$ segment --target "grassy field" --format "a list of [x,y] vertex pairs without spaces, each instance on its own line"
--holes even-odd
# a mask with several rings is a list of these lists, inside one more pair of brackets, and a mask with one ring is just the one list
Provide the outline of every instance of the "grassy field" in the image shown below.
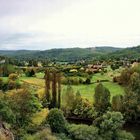
[[[122,87],[116,83],[112,82],[112,72],[108,72],[110,73],[104,73],[106,74],[102,75],[99,73],[93,75],[91,82],[93,82],[93,84],[85,85],[74,85],[72,86],[75,93],[78,91],[81,93],[82,97],[86,98],[91,101],[93,101],[93,96],[95,91],[94,91],[97,84],[96,81],[99,80],[108,80],[110,81],[106,82],[101,83],[107,88],[108,88],[111,94],[111,98],[115,95],[119,95],[124,93],[124,91],[123,87]],[[36,77],[22,77],[21,76],[20,81],[25,82],[32,85],[37,86],[39,89],[44,88],[45,84],[43,77],[44,77],[44,73],[38,73],[37,72]],[[62,85],[62,96],[66,93],[67,85]]]
[[[96,85],[97,87],[97,83],[94,84],[86,85],[84,85],[72,86],[76,94],[77,90],[78,91],[81,93],[82,97],[86,98],[91,101],[93,101],[93,97],[95,90],[94,92]],[[125,92],[124,91],[123,87],[122,87],[119,85],[115,83],[111,82],[103,82],[105,83],[101,83],[107,88],[108,88],[111,94],[111,98],[116,95],[121,95]],[[68,87],[63,85],[63,92],[61,93],[65,94],[67,88]]]
[[[107,88],[108,88],[111,94],[111,98],[115,95],[119,95],[124,93],[124,91],[123,87],[122,87],[116,83],[112,82],[112,75],[115,75],[119,72],[114,72],[110,70],[109,71],[109,72],[102,75],[101,73],[94,74],[91,80],[92,84],[86,85],[80,84],[82,85],[74,85],[72,86],[75,93],[78,91],[81,93],[82,97],[86,98],[92,102],[93,100],[93,96],[95,91],[94,91],[97,84],[96,82],[99,80],[109,80],[106,82],[102,82],[103,85]],[[37,87],[38,90],[42,89],[42,92],[45,86],[45,82],[43,78],[44,77],[44,73],[38,73],[37,72],[36,77],[25,77],[24,75],[18,79],[22,83],[24,83]],[[62,96],[66,93],[67,85],[62,85]],[[7,77],[3,77],[3,78],[5,82],[8,78]]]

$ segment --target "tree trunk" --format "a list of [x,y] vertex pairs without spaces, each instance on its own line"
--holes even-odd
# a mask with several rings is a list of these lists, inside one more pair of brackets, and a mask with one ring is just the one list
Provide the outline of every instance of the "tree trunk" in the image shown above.
[[59,72],[57,78],[58,76],[58,108],[62,107],[61,106],[61,74]]
[[56,99],[57,95],[57,91],[56,88],[57,90],[57,86],[56,82],[57,84],[56,73],[54,70],[52,73],[52,107],[57,107],[57,97]]

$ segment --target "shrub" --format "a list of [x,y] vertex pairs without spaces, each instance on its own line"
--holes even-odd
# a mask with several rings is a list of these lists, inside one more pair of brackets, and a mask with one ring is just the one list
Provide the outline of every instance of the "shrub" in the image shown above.
[[90,118],[90,119],[95,117],[96,113],[96,112],[92,106],[92,104],[90,104],[90,103],[87,99],[83,99],[80,94],[79,98],[76,94],[75,100],[73,106],[72,114],[77,117],[82,118],[86,118],[84,119]]
[[59,133],[55,134],[55,135],[57,139],[58,140],[73,140],[71,138],[64,133]]
[[6,81],[5,83],[4,81],[1,89],[4,91],[8,90],[8,82]]
[[99,129],[93,126],[91,126],[80,124],[81,125],[71,124],[73,125],[69,125],[68,128],[68,132],[72,139],[79,140],[95,140],[99,139],[98,130]]
[[84,82],[82,78],[79,78],[79,83],[82,84],[84,83],[82,82]]
[[17,81],[9,80],[8,82],[7,89],[11,90],[17,88],[15,89],[20,88],[21,85],[20,85],[19,81]]
[[38,132],[33,135],[25,135],[23,139],[24,140],[57,140],[55,136],[53,136],[51,130],[48,128],[44,129],[43,130]]
[[34,114],[33,115],[31,121],[32,119],[32,121],[31,125],[37,127],[35,126],[40,126],[42,123],[43,125],[43,123],[46,119],[47,115],[48,117],[49,110],[45,108],[41,110],[42,111],[37,112]]
[[118,131],[116,135],[117,139],[118,140],[134,140],[135,139],[133,135],[131,133],[121,130],[122,131]]
[[117,83],[121,85],[122,84],[121,77],[120,76],[117,76],[113,77],[113,82],[119,82]]
[[39,111],[40,111],[40,110],[42,106],[38,99],[39,98],[36,98],[34,94],[33,94],[29,91],[25,89],[21,89],[23,90],[17,90],[19,91],[9,93],[6,97],[5,101],[7,100],[9,103],[10,108],[13,112],[16,118],[17,124],[12,124],[18,126],[19,124],[19,127],[27,125],[31,122],[32,122],[31,118],[33,115],[35,113]]
[[123,115],[119,112],[109,112],[105,113],[102,117],[102,120],[99,125],[100,125],[100,127],[101,131],[105,131],[103,132],[111,130],[112,131],[118,131],[116,130],[121,129],[124,123],[123,119]]
[[86,99],[82,98],[79,91],[78,90],[76,94],[75,95],[71,86],[68,86],[66,94],[64,96],[65,104],[63,104],[62,110],[64,111],[65,115],[65,116],[72,117],[70,116],[75,116],[81,118],[92,118],[94,117],[96,113],[94,109],[93,108],[92,104]]
[[104,75],[104,71],[101,71],[101,75]]
[[68,78],[64,77],[63,76],[62,83],[62,84],[66,84],[66,85],[68,84],[72,85],[76,85],[80,84],[80,79],[77,77],[66,77]]
[[35,70],[33,69],[28,69],[30,68],[26,69],[25,74],[27,77],[31,77],[35,76]]
[[10,90],[16,88],[16,82],[12,80],[9,80],[8,83],[8,89]]
[[66,121],[61,110],[54,108],[56,109],[51,109],[48,115],[47,120],[47,121],[51,128],[53,132],[59,132],[57,133],[64,132],[65,132],[66,128]]
[[18,75],[13,73],[9,75],[9,80],[13,80],[14,81],[18,79]]
[[9,103],[5,98],[5,94],[3,97],[1,94],[0,99],[0,114],[1,120],[7,122],[7,123],[11,123],[15,122],[15,115],[13,111],[10,107]]
[[119,112],[110,112],[108,111],[107,113],[103,114],[103,116],[98,117],[95,121],[94,119],[93,125],[97,127],[98,129],[99,127],[99,133],[100,135],[103,140],[134,140],[134,138],[132,134],[130,133],[125,132],[127,131],[122,130],[123,124],[124,124],[123,115]]
[[85,84],[90,84],[91,82],[90,78],[88,78],[85,80]]

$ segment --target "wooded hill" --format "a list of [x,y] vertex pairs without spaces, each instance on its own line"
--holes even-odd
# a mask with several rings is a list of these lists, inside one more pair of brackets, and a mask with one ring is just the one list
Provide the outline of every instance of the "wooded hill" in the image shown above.
[[126,59],[124,58],[129,59],[139,59],[140,57],[140,45],[136,47],[127,48],[120,50],[110,53],[106,56],[105,57],[110,58],[113,59],[111,58],[122,59]]
[[5,56],[14,58],[19,59],[25,60],[30,59],[46,59],[60,61],[74,61],[84,59],[90,59],[88,60],[95,59],[101,59],[99,58],[106,59],[122,59],[126,58],[131,59],[136,59],[140,58],[140,46],[128,48],[123,48],[125,49],[119,48],[111,47],[103,46],[105,47],[100,47],[82,48],[68,48],[52,49],[43,51],[35,50],[19,50],[15,51],[11,50],[0,50],[0,56]]
[[67,61],[73,61],[81,59],[95,59],[100,57],[101,56],[105,55],[109,53],[112,53],[116,51],[121,50],[121,48],[108,47],[104,46],[106,47],[100,47],[82,48],[75,48],[57,49],[53,49],[42,51],[35,50],[37,51],[31,50],[19,50],[15,51],[11,50],[0,50],[0,55],[3,56],[13,57],[14,58],[27,60],[25,59],[48,59],[52,60]]

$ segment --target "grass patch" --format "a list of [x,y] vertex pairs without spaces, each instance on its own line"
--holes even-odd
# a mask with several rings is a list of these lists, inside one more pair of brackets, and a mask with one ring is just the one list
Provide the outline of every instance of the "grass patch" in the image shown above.
[[[93,96],[95,92],[95,88],[97,85],[97,83],[93,84],[87,85],[82,85],[72,86],[75,93],[78,91],[80,92],[82,97],[86,98],[90,101],[93,102]],[[107,88],[108,88],[111,94],[111,100],[112,98],[112,97],[116,95],[120,95],[124,94],[124,90],[123,87],[122,87],[119,85],[115,83],[111,82],[103,82],[105,83],[101,83]],[[67,86],[64,86],[63,84],[62,88],[63,86],[62,90],[62,94],[63,96],[66,92]]]
[[[78,91],[80,92],[82,97],[85,98],[86,98],[90,101],[93,102],[93,97],[95,90],[96,85],[97,87],[97,83],[94,82],[97,82],[97,80],[108,80],[110,81],[106,82],[101,83],[107,88],[108,88],[111,94],[111,100],[112,98],[112,97],[116,95],[120,95],[124,94],[124,88],[116,83],[112,82],[112,78],[111,74],[113,73],[117,74],[120,72],[116,71],[115,72],[110,70],[108,73],[104,73],[102,76],[100,73],[94,74],[91,80],[92,83],[93,81],[93,84],[86,85],[80,84],[82,85],[74,85],[72,86],[75,93]],[[42,89],[44,89],[45,85],[45,80],[43,79],[44,75],[44,73],[36,73],[36,77],[26,77],[24,76],[19,78],[19,80],[22,84],[24,82],[30,85],[36,86],[38,90]],[[68,85],[62,85],[62,96],[64,96],[66,92],[67,86]],[[4,81],[8,80],[8,77],[2,77]],[[43,91],[45,90],[41,90]]]
[[37,78],[43,79],[45,74],[41,72],[35,74]]
[[40,79],[35,77],[22,77],[21,76],[20,81],[33,85],[41,87],[44,87],[45,86],[45,82],[44,79]]

